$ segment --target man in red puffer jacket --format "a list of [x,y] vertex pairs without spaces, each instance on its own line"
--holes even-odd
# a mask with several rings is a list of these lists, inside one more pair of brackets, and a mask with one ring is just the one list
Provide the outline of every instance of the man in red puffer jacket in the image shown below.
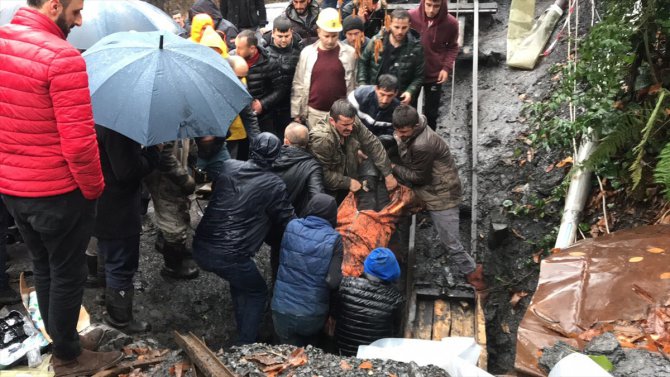
[[102,193],[104,186],[94,125],[85,63],[79,52],[65,40],[71,28],[82,24],[83,0],[28,0],[29,7],[20,8],[10,24],[0,28],[0,192],[30,251],[32,260],[39,308],[47,331],[53,341],[53,365],[56,376],[90,375],[115,363],[122,357],[120,352],[99,353],[81,349],[91,345],[91,339],[78,337],[76,327],[86,278],[85,251],[95,223],[95,201]]

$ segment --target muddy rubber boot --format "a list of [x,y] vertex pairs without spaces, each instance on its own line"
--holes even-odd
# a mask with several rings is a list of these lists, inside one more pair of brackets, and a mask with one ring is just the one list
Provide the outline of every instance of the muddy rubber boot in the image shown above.
[[192,259],[185,258],[188,254],[185,245],[165,242],[162,249],[165,264],[161,271],[161,275],[175,279],[194,279],[199,275],[199,271]]
[[81,348],[91,351],[96,351],[101,344],[101,342],[106,332],[101,328],[95,328],[83,334],[79,335],[80,344]]
[[52,365],[55,373],[55,377],[66,377],[89,376],[103,370],[108,369],[117,364],[123,357],[123,353],[118,351],[106,352],[95,352],[84,349],[83,348],[81,354],[76,358],[72,360],[66,360],[60,359],[54,356],[52,359]]
[[106,288],[105,293],[105,297],[107,313],[104,315],[104,319],[107,324],[118,329],[126,334],[130,334],[146,332],[150,330],[150,325],[142,321],[134,320],[132,311],[134,291],[130,290],[115,290],[110,288]]

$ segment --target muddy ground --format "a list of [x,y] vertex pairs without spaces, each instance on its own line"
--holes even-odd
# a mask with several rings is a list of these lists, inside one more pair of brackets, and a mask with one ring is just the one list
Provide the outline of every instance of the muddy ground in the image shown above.
[[[538,210],[530,215],[512,214],[518,206],[549,198],[553,190],[564,178],[566,170],[558,168],[548,169],[563,157],[541,153],[530,153],[522,138],[530,131],[520,114],[524,102],[544,99],[551,88],[551,77],[546,70],[553,64],[566,58],[566,47],[561,45],[533,71],[511,70],[504,65],[509,2],[500,0],[497,14],[482,17],[480,31],[478,163],[477,167],[479,200],[475,213],[477,220],[476,258],[483,264],[489,288],[485,310],[487,325],[489,373],[501,374],[513,372],[516,330],[536,286],[539,266],[533,257],[547,242],[558,223],[562,202],[547,203],[541,210],[543,218],[537,220]],[[152,339],[161,347],[176,348],[172,331],[191,332],[204,339],[213,350],[229,346],[234,342],[235,330],[228,284],[213,274],[201,272],[199,278],[189,281],[178,281],[164,278],[159,273],[163,258],[153,248],[156,231],[152,223],[150,210],[142,234],[140,269],[136,276],[135,315],[140,319],[151,323],[153,330],[135,339]],[[470,250],[472,147],[471,125],[472,61],[467,59],[458,62],[455,75],[453,106],[450,99],[451,85],[445,86],[445,96],[441,107],[440,132],[448,141],[458,164],[464,188],[464,202],[461,213],[462,243]],[[421,225],[418,229],[417,248],[418,263],[426,268],[420,269],[417,279],[440,281],[441,268],[448,263],[428,218],[419,215]],[[10,272],[14,278],[21,271],[31,270],[22,245],[13,245],[10,249],[13,260]],[[99,289],[86,289],[85,304],[95,322],[101,321],[102,308],[94,302]],[[269,281],[269,262],[268,249],[265,245],[257,257],[258,265]],[[268,316],[261,340],[271,342],[272,334]],[[493,233],[490,226],[493,222],[507,225],[507,231]],[[519,292],[529,293],[514,306],[509,299]],[[197,223],[200,209],[195,201],[192,207],[194,228]],[[545,9],[553,0],[537,0],[537,9]],[[466,28],[467,35],[472,35],[471,18]],[[512,200],[512,207],[502,207],[505,200]],[[598,217],[597,211],[592,211],[593,219]],[[622,223],[613,229],[631,224]],[[590,13],[583,16],[590,19]]]

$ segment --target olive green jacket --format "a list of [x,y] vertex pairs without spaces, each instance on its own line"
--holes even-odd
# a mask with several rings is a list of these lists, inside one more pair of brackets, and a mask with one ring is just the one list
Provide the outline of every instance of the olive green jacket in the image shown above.
[[379,139],[356,119],[351,135],[343,139],[329,121],[328,116],[321,119],[309,132],[309,150],[321,164],[323,168],[325,189],[333,191],[349,189],[352,178],[356,179],[359,165],[357,154],[359,149],[369,157],[384,177],[392,173],[391,163]]

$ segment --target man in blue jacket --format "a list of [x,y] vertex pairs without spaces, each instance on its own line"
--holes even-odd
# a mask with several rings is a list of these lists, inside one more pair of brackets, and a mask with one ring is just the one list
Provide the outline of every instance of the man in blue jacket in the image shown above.
[[337,223],[337,205],[334,197],[324,194],[316,194],[307,205],[305,218],[292,220],[287,227],[282,240],[279,269],[272,302],[274,328],[281,342],[301,347],[314,343],[328,316],[330,291],[338,287],[342,277],[341,272],[343,253],[343,246],[341,236],[334,228]]
[[238,334],[237,344],[249,344],[255,342],[262,319],[267,297],[267,285],[252,258],[258,251],[271,228],[284,229],[287,223],[295,217],[293,207],[290,203],[284,182],[270,170],[273,161],[279,156],[281,144],[277,136],[264,131],[251,141],[250,159],[244,162],[235,160],[225,161],[209,203],[201,221],[196,230],[193,243],[193,258],[203,270],[213,272],[229,282],[237,324]]

